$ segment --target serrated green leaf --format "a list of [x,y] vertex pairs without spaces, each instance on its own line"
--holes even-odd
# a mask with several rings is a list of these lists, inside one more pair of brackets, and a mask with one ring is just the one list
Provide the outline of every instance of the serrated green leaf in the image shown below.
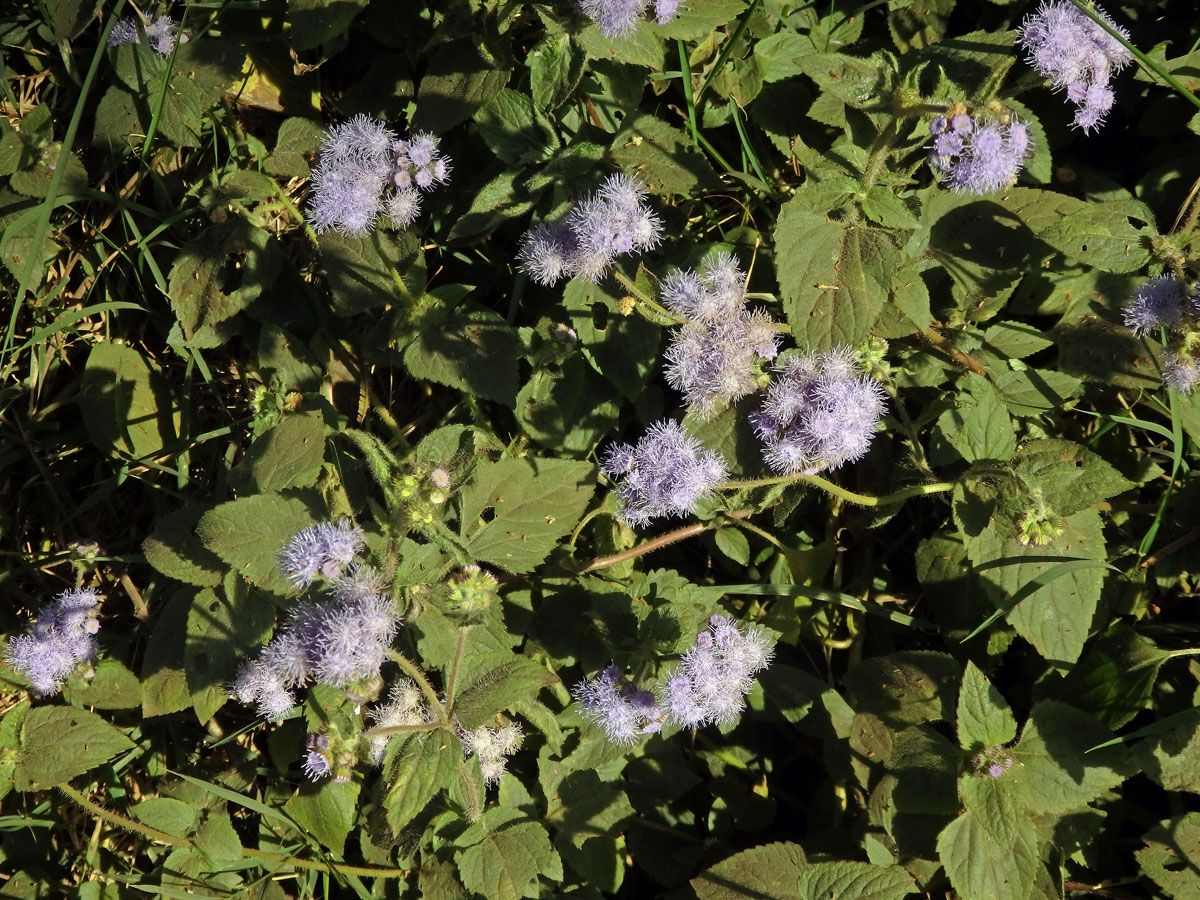
[[136,745],[125,734],[94,713],[71,707],[47,706],[32,708],[25,717],[22,729],[19,754],[13,776],[15,788],[22,791],[48,788],[88,771],[119,753],[132,749]]
[[745,0],[690,0],[686,5],[681,4],[675,16],[665,24],[652,26],[657,34],[665,38],[699,42],[712,35],[725,25],[736,25],[736,19],[749,4]]
[[917,890],[912,876],[900,866],[883,866],[854,861],[811,862],[799,875],[798,892],[809,900],[825,900],[832,897],[838,900],[900,900]]
[[809,900],[799,892],[799,876],[809,866],[802,848],[793,843],[773,843],[737,853],[713,866],[691,880],[691,885],[700,900],[743,900],[768,897],[774,900]]
[[175,592],[160,613],[146,648],[142,663],[142,713],[146,718],[177,712],[191,705],[191,696],[183,663],[188,617],[194,591],[185,589]]
[[898,197],[891,188],[880,185],[874,185],[859,199],[863,213],[871,220],[887,228],[906,229],[916,229],[920,222],[903,200]]
[[313,515],[304,501],[295,497],[287,497],[277,494],[263,494],[244,497],[221,504],[205,513],[198,523],[197,532],[205,546],[241,575],[259,587],[277,594],[286,594],[292,591],[288,581],[278,570],[277,555],[282,548],[297,532],[315,523]]
[[634,30],[627,34],[612,38],[603,35],[595,24],[589,23],[577,36],[578,43],[589,59],[600,61],[612,60],[622,64],[632,64],[652,69],[661,69],[664,58],[664,47],[655,27],[644,21],[638,22]]
[[156,519],[150,535],[143,541],[142,549],[147,561],[162,574],[182,582],[202,587],[213,587],[220,583],[224,567],[219,557],[205,549],[195,530],[204,507],[187,506],[171,512]]
[[93,444],[104,453],[116,451],[140,458],[152,456],[176,439],[179,416],[170,388],[161,372],[131,347],[107,341],[94,345],[88,357],[80,390],[79,408]]
[[1191,722],[1186,722],[1161,734],[1148,738],[1137,745],[1135,751],[1139,769],[1160,786],[1169,791],[1188,791],[1200,794],[1200,723],[1194,718]]
[[540,109],[548,112],[555,109],[567,100],[579,84],[584,72],[585,64],[584,56],[566,33],[544,37],[527,55],[526,62],[530,69],[530,82],[533,99]]
[[141,684],[137,676],[117,660],[108,659],[96,663],[90,672],[75,671],[63,685],[63,695],[71,704],[99,709],[129,709],[141,706],[143,700]]
[[1021,359],[1053,345],[1053,341],[1047,337],[1045,331],[1028,324],[1012,321],[1003,321],[992,324],[984,333],[985,346],[990,350],[1006,358],[1013,359]]
[[999,827],[995,821],[987,821],[969,810],[949,824],[937,838],[937,853],[960,900],[1029,900],[1036,868],[1040,863],[1037,847],[1036,827],[1031,819],[1022,818],[1010,823],[1011,827]]
[[567,309],[571,325],[578,335],[580,344],[587,352],[594,367],[619,390],[626,399],[635,401],[642,396],[651,377],[657,371],[662,328],[639,315],[623,316],[618,311],[618,301],[624,292],[618,288],[610,289],[574,278],[563,290],[563,304]]
[[1060,816],[1085,806],[1105,791],[1118,785],[1131,773],[1126,749],[1119,745],[1088,751],[1111,738],[1111,732],[1091,716],[1066,704],[1045,700],[1035,704],[1018,742],[1011,750],[1016,765],[1002,777],[1006,787],[1010,781],[1013,795],[1021,810],[1027,813]]
[[1172,656],[1124,623],[1117,623],[1096,641],[1092,642],[1055,694],[1059,697],[1090,713],[1110,728],[1120,728],[1149,705],[1159,668]]
[[561,848],[564,843],[580,849],[593,836],[614,834],[635,813],[620,783],[602,782],[595,771],[588,769],[570,773],[558,783],[554,791],[554,799],[548,806],[545,820],[555,827],[555,843]]
[[472,729],[490,723],[497,712],[512,708],[515,703],[535,697],[540,689],[556,680],[553,674],[540,665],[524,657],[513,656],[512,661],[485,672],[469,687],[459,693],[455,700],[454,711],[465,729]]
[[810,53],[798,58],[796,62],[801,71],[813,79],[824,93],[854,108],[867,109],[878,107],[885,103],[890,92],[894,68],[880,53],[868,60],[837,53]]
[[1192,900],[1196,895],[1197,873],[1200,869],[1200,812],[1189,812],[1175,818],[1162,821],[1147,832],[1143,839],[1147,846],[1137,851],[1135,855],[1142,872],[1151,879],[1174,900]]
[[233,680],[241,657],[264,640],[269,632],[274,618],[271,607],[262,599],[252,599],[248,592],[235,603],[211,589],[202,589],[192,600],[187,619],[187,635],[184,651],[184,664],[193,707],[200,722],[205,723],[229,698],[228,684]]
[[263,163],[264,171],[272,175],[284,177],[308,177],[311,173],[309,160],[318,150],[325,130],[317,123],[309,119],[298,117],[290,117],[281,123],[278,131],[275,148]]
[[343,852],[345,841],[357,818],[357,801],[361,785],[355,782],[343,783],[327,779],[319,784],[302,786],[284,805],[284,810],[309,834],[316,838],[321,844],[338,854]]
[[972,662],[968,662],[959,694],[957,717],[957,729],[960,746],[965,750],[972,750],[982,747],[997,747],[1008,743],[1016,737],[1017,724],[1004,698],[991,682]]
[[417,734],[407,740],[389,768],[391,781],[384,799],[387,820],[394,834],[399,834],[438,792],[449,787],[458,774],[458,764],[462,757],[461,747],[457,739],[442,731],[427,734]]
[[1111,465],[1098,455],[1071,441],[1054,439],[1027,442],[1013,464],[1013,471],[1030,486],[1039,489],[1044,500],[1057,514],[1066,515],[1089,507],[1096,503],[1118,495],[1134,486]]
[[522,821],[486,834],[480,842],[463,850],[458,859],[459,876],[467,889],[492,900],[517,900],[538,895],[539,874],[554,882],[563,878],[561,860],[550,842],[545,829],[538,822]]
[[732,560],[742,565],[748,564],[750,557],[750,549],[749,542],[742,530],[732,527],[724,527],[717,530],[714,535],[714,541],[717,547],[721,552]]
[[[1071,215],[1063,217],[1038,233],[1040,238],[1070,259],[1107,272],[1121,273],[1139,271],[1150,260],[1149,239],[1156,235],[1152,215],[1143,202],[1132,200],[1116,200],[1105,202],[1090,202]],[[1136,218],[1148,226],[1140,228],[1130,223],[1129,218]]]
[[[529,572],[542,562],[561,537],[569,533],[584,511],[594,491],[595,468],[589,463],[558,459],[520,459],[508,458],[495,463],[481,463],[462,493],[462,536],[467,542],[469,551],[478,559],[493,563],[511,572]],[[491,510],[491,518],[485,521],[481,517],[485,510]]]
[[487,235],[502,223],[523,215],[532,208],[533,202],[518,185],[522,173],[514,171],[506,171],[499,174],[475,193],[466,212],[456,218],[447,239],[458,241],[467,241]]
[[904,651],[866,659],[846,675],[845,686],[855,710],[873,712],[889,724],[900,726],[935,721],[952,721],[954,714],[954,706],[961,669],[959,663],[948,654],[930,651]]
[[997,376],[992,384],[1013,414],[1019,416],[1030,416],[1059,410],[1067,401],[1080,393],[1083,385],[1079,379],[1061,372],[1032,369],[1026,369],[1019,371],[1008,371]]
[[652,193],[665,195],[685,194],[718,189],[721,183],[707,159],[697,150],[688,136],[648,113],[637,113],[626,118],[613,140],[609,154],[613,161],[630,175],[641,181]]
[[538,369],[517,395],[516,412],[519,420],[529,436],[545,447],[582,455],[590,453],[616,425],[620,410],[613,387],[597,375],[580,353],[565,360],[556,373],[545,369]]
[[151,797],[132,806],[130,811],[137,820],[150,827],[178,837],[185,837],[198,825],[200,809],[194,804],[167,797]]
[[295,51],[313,50],[337,38],[346,32],[352,22],[367,5],[366,0],[288,0],[287,15],[291,47]]
[[985,377],[966,372],[959,383],[964,389],[954,396],[956,406],[940,416],[931,442],[930,457],[934,465],[952,463],[958,456],[969,462],[984,460],[1008,460],[1016,450],[1016,437],[1008,410],[1001,396]]
[[509,68],[501,63],[492,50],[488,41],[472,37],[463,37],[441,45],[429,57],[429,64],[418,87],[417,110],[412,123],[412,129],[442,133],[468,119],[494,97],[504,87],[509,77]]
[[881,230],[860,226],[848,226],[810,208],[808,200],[797,195],[783,207],[775,231],[777,272],[786,318],[798,343],[811,349],[826,349],[840,345],[859,346],[870,333],[885,304],[899,257],[893,239]]
[[498,314],[473,304],[462,304],[452,315],[434,327],[424,327],[414,342],[409,345],[404,354],[404,364],[415,377],[444,384],[475,396],[501,403],[511,408],[515,405],[518,386],[518,371],[517,360],[519,344],[515,331]]
[[[405,292],[412,297],[420,296],[425,290],[424,260],[415,234],[408,231],[394,233],[384,229],[377,229],[366,237],[348,237],[331,231],[320,235],[321,257],[331,291],[333,312],[340,316],[351,316],[380,305],[405,298]],[[394,279],[400,278],[406,288],[403,292]]]
[[532,98],[505,87],[474,115],[474,120],[482,137],[498,158],[507,163],[515,166],[530,162],[545,160],[560,146],[560,141],[553,127],[535,107]]
[[239,481],[244,482],[248,492],[268,494],[290,487],[306,487],[315,483],[322,467],[325,447],[323,418],[319,412],[285,416],[271,429],[253,443],[234,471]]

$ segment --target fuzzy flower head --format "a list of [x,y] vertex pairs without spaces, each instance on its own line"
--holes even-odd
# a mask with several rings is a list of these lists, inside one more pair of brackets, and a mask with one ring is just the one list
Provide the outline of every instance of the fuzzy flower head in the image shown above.
[[490,785],[498,783],[506,769],[507,758],[519,748],[522,741],[522,729],[515,723],[508,723],[495,729],[484,726],[469,730],[459,727],[458,732],[463,748],[465,759],[474,756],[478,759],[484,783]]
[[663,693],[663,701],[672,722],[683,727],[695,728],[705,724],[729,725],[738,718],[745,705],[744,699],[751,689],[757,673],[769,665],[773,653],[770,639],[756,629],[741,630],[733,620],[719,614],[710,618],[710,628],[699,634],[692,648],[688,650],[674,674],[668,678]]
[[100,601],[99,595],[93,589],[76,589],[62,592],[44,608],[32,624],[29,632],[9,638],[3,656],[10,666],[26,678],[35,692],[43,696],[57,694],[61,681],[81,663],[94,659],[96,647],[95,635],[100,628],[94,610]]
[[279,552],[277,559],[280,570],[297,589],[305,588],[315,580],[319,574],[330,579],[337,578],[343,568],[351,563],[364,545],[363,532],[348,519],[342,519],[337,522],[326,522],[305,528],[292,537]]
[[[605,37],[611,39],[627,36],[633,32],[648,7],[650,0],[578,0],[578,5],[581,12],[594,22]],[[653,13],[656,24],[665,25],[673,19],[679,6],[679,0],[655,0]]]
[[601,671],[597,677],[579,682],[572,690],[572,695],[578,704],[583,717],[599,726],[611,742],[631,746],[641,734],[658,732],[663,716],[653,693],[622,682],[620,670],[610,665]]
[[944,183],[959,193],[985,194],[1014,183],[1025,159],[1033,148],[1028,127],[1014,117],[1006,124],[998,120],[974,119],[961,112],[948,119],[938,116],[929,125],[934,138],[929,149],[929,164],[944,176]]
[[1200,383],[1200,366],[1195,358],[1185,353],[1170,353],[1164,361],[1162,380],[1166,386],[1186,395],[1192,394]]
[[643,252],[657,246],[661,237],[661,222],[645,202],[646,191],[639,182],[621,174],[609,175],[596,193],[581,197],[562,221],[533,227],[523,236],[518,254],[519,268],[538,284],[549,286],[566,277],[580,277],[595,283],[603,279],[617,255]]
[[828,352],[795,356],[776,368],[780,376],[771,384],[766,401],[749,419],[764,443],[764,458],[772,469],[782,474],[814,474],[825,469],[835,469],[866,454],[886,405],[882,388],[877,381],[864,374],[849,348],[838,348]]
[[[1124,322],[1136,336],[1142,337],[1156,333],[1159,328],[1175,328],[1181,324],[1185,310],[1183,289],[1174,275],[1164,274],[1149,279],[1139,286],[1122,310]],[[1198,294],[1193,290],[1193,298]]]
[[406,227],[416,220],[421,210],[422,194],[448,181],[451,161],[438,150],[438,138],[423,131],[403,140],[382,122],[363,113],[329,129],[322,141],[318,166],[313,169],[310,185],[312,193],[307,216],[318,234],[330,230],[349,236],[363,236],[373,230],[380,218],[387,218],[395,227]]
[[[166,57],[171,54],[177,41],[185,44],[188,40],[187,35],[180,35],[173,19],[169,16],[159,16],[145,24],[144,31],[147,43],[159,56]],[[141,43],[137,17],[130,16],[119,19],[110,31],[106,44],[110,47]]]
[[[1087,132],[1099,127],[1114,102],[1114,94],[1110,86],[1111,77],[1132,61],[1132,55],[1115,36],[1067,0],[1046,0],[1036,12],[1027,16],[1018,30],[1017,42],[1026,52],[1027,62],[1047,79],[1052,89],[1065,91],[1068,100],[1076,106],[1075,125]],[[1117,25],[1101,8],[1093,6],[1092,12],[1115,33],[1128,40],[1130,32]]]
[[[377,728],[392,728],[423,724],[429,721],[430,714],[422,692],[411,679],[401,678],[391,687],[387,702],[370,711],[369,715]],[[389,744],[396,735],[392,734],[371,736],[370,743],[372,760],[377,764],[382,764]]]
[[650,426],[642,440],[635,446],[621,444],[608,448],[602,471],[616,483],[620,502],[620,517],[630,525],[644,525],[655,517],[688,515],[698,501],[709,495],[729,477],[726,464],[719,455],[703,448],[699,441],[687,434],[677,422],[664,420]]
[[723,253],[705,269],[703,278],[691,272],[674,271],[664,280],[663,300],[670,309],[689,321],[672,333],[665,372],[669,384],[683,393],[691,412],[703,419],[756,390],[759,361],[773,359],[779,350],[775,324],[764,311],[749,311],[745,305],[745,277],[731,256]]

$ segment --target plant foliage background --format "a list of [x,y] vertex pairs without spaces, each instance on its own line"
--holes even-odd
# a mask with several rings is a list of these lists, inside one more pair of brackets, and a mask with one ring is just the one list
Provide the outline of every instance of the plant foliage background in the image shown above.
[[[1191,285],[1198,271],[1200,25],[1185,0],[1110,2],[1141,58],[1112,79],[1116,102],[1101,128],[1084,132],[1014,41],[1033,5],[975,0],[686,0],[666,25],[650,10],[629,33],[609,38],[570,0],[189,2],[138,11],[129,3],[47,0],[5,10],[0,135],[0,536],[0,627],[15,641],[62,590],[95,590],[94,651],[50,692],[31,689],[19,666],[0,665],[0,897],[631,897],[879,900],[1200,897],[1200,673],[1197,606],[1200,397],[1161,382],[1191,333],[1127,327],[1121,308],[1152,275]],[[772,473],[746,416],[761,404],[771,365],[758,362],[753,394],[692,415],[663,374],[675,321],[657,300],[673,267],[698,269],[732,253],[785,351],[851,349],[888,408],[863,458],[822,475]],[[378,676],[299,689],[296,707],[274,720],[232,697],[231,684],[302,602],[276,557],[302,528],[350,519],[402,625]],[[359,114],[436,137],[453,170],[410,227],[317,233],[305,215],[323,133]],[[672,723],[615,743],[578,684],[660,686],[716,614],[774,648],[770,665],[745,682],[747,711],[695,730]],[[619,172],[639,181],[662,230],[656,248],[619,257],[606,278],[537,285],[516,264],[522,236]],[[673,419],[723,460],[733,478],[676,518],[629,527],[604,450]],[[957,110],[1027,126],[1032,145],[1016,181],[982,193],[955,191],[927,163],[933,117]],[[392,733],[368,735],[392,685],[420,683],[423,715]],[[497,775],[479,741],[512,724],[524,731]],[[146,26],[167,14],[186,40],[154,42]]]

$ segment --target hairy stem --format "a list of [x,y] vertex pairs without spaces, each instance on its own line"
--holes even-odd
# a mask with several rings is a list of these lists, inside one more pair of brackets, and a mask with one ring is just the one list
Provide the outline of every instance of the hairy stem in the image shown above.
[[429,702],[432,710],[436,711],[439,718],[439,724],[448,724],[449,718],[446,710],[437,694],[421,669],[404,655],[397,651],[389,649],[387,652],[389,657],[399,665],[404,671],[418,686]]
[[819,476],[813,475],[796,474],[752,480],[726,482],[721,490],[738,490],[771,485],[798,482],[805,482],[847,502],[869,507],[882,506],[901,501],[908,498],[950,491],[956,487],[954,483],[942,482],[917,485],[883,496],[873,496],[855,493]]
[[452,715],[455,698],[459,669],[465,648],[469,625],[462,625],[458,630],[456,646],[446,686],[446,707],[447,715]]
[[683,320],[660,305],[646,294],[620,269],[614,268],[613,275],[630,293],[635,299],[651,308],[663,318],[682,325]]
[[[577,571],[581,574],[610,567],[641,556],[663,547],[700,534],[720,523],[720,519],[713,522],[702,522],[680,528],[622,552],[594,560]],[[728,519],[744,519],[753,514],[752,509],[730,511],[724,515]]]
[[[67,797],[99,819],[119,828],[138,834],[157,843],[180,847],[195,847],[191,840],[166,833],[147,826],[107,809],[92,801],[66,782],[57,787]],[[300,868],[366,877],[404,878],[409,874],[408,870],[395,868],[371,867],[310,861],[267,851],[243,847],[242,851],[246,856],[257,859]]]

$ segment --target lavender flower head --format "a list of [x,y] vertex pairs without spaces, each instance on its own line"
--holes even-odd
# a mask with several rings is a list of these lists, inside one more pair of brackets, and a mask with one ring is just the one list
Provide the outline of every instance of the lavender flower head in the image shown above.
[[[159,16],[146,24],[144,30],[147,42],[158,55],[165,57],[169,56],[173,50],[177,40],[181,43],[185,43],[189,40],[186,34],[180,35],[173,19],[169,16]],[[138,29],[138,18],[132,17],[121,17],[111,29],[106,44],[110,47],[139,43],[142,39]]]
[[363,532],[348,519],[342,519],[335,523],[327,522],[305,528],[292,537],[278,553],[278,564],[281,571],[298,590],[306,587],[314,581],[318,574],[331,579],[336,578],[344,567],[351,563],[364,544]]
[[331,744],[329,736],[325,734],[309,734],[306,740],[307,751],[304,759],[303,768],[310,781],[316,782],[332,774],[332,765],[329,752]]
[[312,197],[308,211],[309,218],[318,234],[330,230],[349,236],[361,236],[370,232],[383,215],[396,226],[407,228],[420,214],[422,192],[431,190],[449,180],[450,160],[438,150],[438,138],[423,131],[403,140],[382,122],[364,114],[360,114],[328,130],[322,143],[319,162],[312,172]]
[[293,689],[312,681],[343,687],[376,677],[400,625],[394,602],[381,593],[370,592],[381,583],[373,570],[360,567],[331,583],[328,592],[331,598],[323,601],[307,600],[293,609],[287,622],[255,658],[242,664],[231,687],[239,702],[256,704],[260,714],[269,719],[281,719],[296,703]]
[[766,400],[749,420],[764,443],[764,458],[772,469],[782,474],[814,474],[824,469],[835,469],[846,463],[859,459],[867,452],[886,405],[882,389],[878,382],[863,374],[850,349],[842,347],[828,352],[795,356],[775,368],[780,375],[771,385]]
[[[1139,286],[1122,310],[1124,322],[1136,336],[1141,337],[1154,334],[1159,328],[1175,328],[1182,323],[1184,312],[1184,290],[1174,275],[1164,274],[1149,279]],[[1193,297],[1198,296],[1194,290]]]
[[498,782],[506,770],[507,757],[519,749],[522,738],[522,730],[518,724],[509,723],[497,728],[490,728],[483,726],[469,730],[459,727],[458,731],[465,757],[477,756],[485,785],[490,785]]
[[699,500],[709,495],[729,477],[726,464],[719,455],[703,448],[699,441],[687,434],[676,421],[664,420],[651,425],[637,446],[618,444],[607,449],[602,471],[616,483],[620,502],[619,516],[629,525],[643,526],[655,517],[687,515]]
[[580,198],[563,220],[533,227],[523,236],[518,254],[519,268],[538,284],[549,286],[566,277],[580,277],[593,282],[601,281],[618,254],[643,252],[657,246],[661,237],[661,222],[645,203],[646,190],[639,182],[620,173],[607,177],[598,191]]
[[[579,0],[579,8],[589,18],[596,23],[601,33],[610,39],[629,35],[635,30],[648,5],[649,0]],[[672,20],[676,13],[679,5],[679,0],[655,0],[654,9],[655,21],[661,25],[666,24]]]
[[1186,395],[1194,392],[1200,382],[1200,367],[1193,356],[1183,353],[1170,353],[1164,361],[1162,380],[1166,386]]
[[4,656],[9,665],[27,679],[35,692],[43,696],[57,693],[61,681],[78,665],[95,657],[95,635],[100,627],[93,611],[101,599],[93,589],[76,589],[62,592],[43,609],[27,633],[10,637],[5,648]]
[[674,271],[664,280],[662,298],[668,308],[690,321],[673,332],[665,372],[669,384],[683,393],[690,411],[703,420],[756,389],[756,361],[773,359],[778,351],[775,324],[763,310],[751,311],[745,308],[744,276],[731,255],[721,254],[705,269],[703,278],[692,272]]
[[624,745],[632,745],[640,734],[660,731],[663,717],[653,693],[628,684],[622,685],[620,670],[611,665],[601,671],[595,679],[586,679],[572,688],[572,694],[585,718],[601,727],[609,741]]
[[753,628],[743,632],[732,619],[719,615],[710,617],[710,629],[699,634],[694,645],[685,654],[677,670],[665,683],[663,702],[672,722],[688,728],[696,728],[706,724],[728,725],[735,721],[745,707],[744,699],[752,687],[756,673],[767,667],[773,655],[770,639],[763,633]]
[[948,118],[939,115],[930,122],[930,131],[934,136],[929,155],[930,166],[944,175],[944,183],[956,191],[982,195],[1014,183],[1026,157],[1033,148],[1027,125],[1014,118],[1006,124],[997,120],[976,120],[962,112]]
[[[1028,63],[1048,80],[1052,88],[1066,91],[1068,100],[1076,106],[1075,125],[1086,132],[1099,127],[1114,102],[1114,94],[1110,86],[1111,77],[1132,61],[1132,56],[1122,44],[1089,16],[1065,0],[1046,0],[1037,11],[1026,18],[1018,30],[1017,42],[1026,50]],[[1128,41],[1129,32],[1116,24],[1102,9],[1093,6],[1094,14]]]

